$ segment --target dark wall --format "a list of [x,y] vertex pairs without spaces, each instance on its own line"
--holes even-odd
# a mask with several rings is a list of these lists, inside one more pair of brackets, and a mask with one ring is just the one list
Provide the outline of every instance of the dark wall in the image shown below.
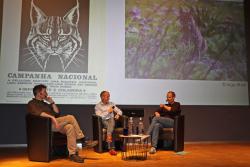
[[[249,107],[233,106],[182,106],[183,115],[185,115],[185,142],[194,141],[250,141],[250,114]],[[26,144],[26,139],[25,123],[26,105],[5,105],[1,104],[0,107],[0,111],[1,115],[0,120],[0,144]],[[92,138],[92,123],[91,116],[94,112],[94,105],[59,105],[63,115],[64,114],[73,114],[77,119],[81,127],[84,131],[87,137]],[[145,128],[149,127],[148,126],[148,118],[154,111],[158,106],[118,106],[121,108],[136,107],[145,109],[144,118]]]

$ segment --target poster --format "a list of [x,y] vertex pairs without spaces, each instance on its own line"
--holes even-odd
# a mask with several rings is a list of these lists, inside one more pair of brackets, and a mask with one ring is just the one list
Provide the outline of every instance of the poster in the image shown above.
[[[17,0],[5,0],[4,10],[3,27],[4,35],[3,39],[4,43],[2,48],[4,48],[1,61],[1,97],[0,102],[5,103],[25,103],[33,97],[32,88],[38,84],[43,84],[47,86],[49,95],[53,97],[58,104],[95,104],[99,99],[99,93],[102,88],[102,67],[93,67],[93,63],[97,60],[101,60],[105,58],[105,53],[99,57],[99,52],[103,52],[102,45],[102,38],[97,42],[101,46],[96,52],[89,43],[93,43],[90,39],[93,33],[98,34],[93,27],[92,33],[89,33],[89,27],[96,23],[90,23],[89,19],[93,17],[98,20],[102,14],[100,9],[98,16],[90,16],[90,7],[91,5],[89,0],[25,0],[21,1]],[[91,58],[88,54],[91,53]],[[91,1],[95,4],[97,2]]]

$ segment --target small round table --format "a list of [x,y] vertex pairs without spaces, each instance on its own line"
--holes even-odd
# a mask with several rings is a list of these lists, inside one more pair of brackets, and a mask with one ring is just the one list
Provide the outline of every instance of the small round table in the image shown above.
[[121,137],[123,141],[122,154],[122,159],[125,160],[135,159],[136,160],[146,160],[147,158],[147,154],[149,146],[149,139],[150,135],[119,135],[120,139]]

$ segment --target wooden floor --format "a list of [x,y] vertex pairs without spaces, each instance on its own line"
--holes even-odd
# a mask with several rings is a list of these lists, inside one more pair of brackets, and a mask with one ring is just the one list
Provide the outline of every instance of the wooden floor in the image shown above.
[[185,151],[181,154],[176,154],[175,152],[162,150],[153,155],[149,155],[148,159],[143,161],[130,160],[128,161],[121,160],[121,152],[116,156],[112,156],[107,153],[100,154],[96,153],[91,150],[86,150],[84,149],[80,151],[80,155],[86,158],[85,163],[81,164],[76,163],[68,160],[69,159],[57,159],[52,161],[48,163],[40,162],[35,162],[29,161],[27,157],[26,148],[0,148],[0,167],[70,167],[80,166],[97,167],[118,167],[125,166],[132,167],[130,166],[157,167],[163,166],[174,167],[238,167],[250,167],[250,143],[232,143],[210,144],[199,144],[185,144]]

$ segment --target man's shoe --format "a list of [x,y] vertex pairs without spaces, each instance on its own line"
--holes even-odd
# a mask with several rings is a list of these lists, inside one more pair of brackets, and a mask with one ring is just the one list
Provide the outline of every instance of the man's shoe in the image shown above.
[[70,155],[70,160],[78,163],[84,163],[84,159],[79,156],[75,154],[71,154],[73,155]]
[[156,152],[156,148],[152,147],[151,148],[149,152],[151,154],[155,154]]
[[82,147],[90,148],[95,147],[98,143],[98,141],[94,140],[96,141],[87,140],[89,141],[84,141],[86,142],[82,143]]
[[117,155],[117,152],[114,150],[112,149],[109,151],[110,155],[114,155],[113,156]]

